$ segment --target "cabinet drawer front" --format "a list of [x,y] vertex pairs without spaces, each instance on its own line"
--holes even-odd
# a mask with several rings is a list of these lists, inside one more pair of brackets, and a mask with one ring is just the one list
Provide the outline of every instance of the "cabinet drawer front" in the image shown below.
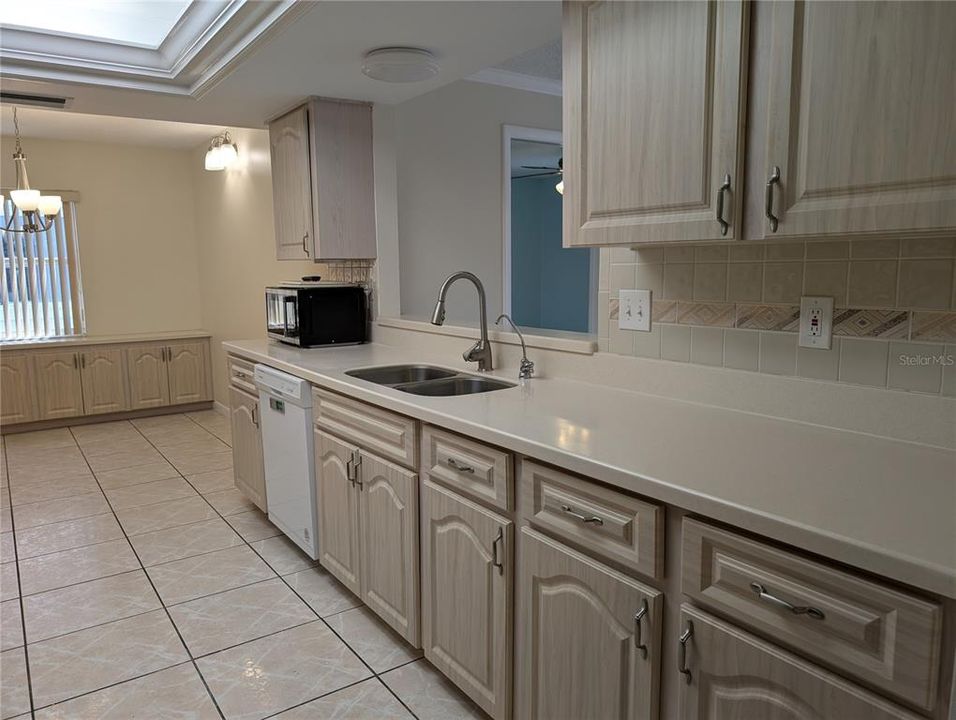
[[425,426],[423,430],[422,451],[425,471],[431,478],[451,487],[470,497],[486,502],[503,510],[511,510],[513,505],[513,462],[510,454],[497,449],[430,426]]
[[413,419],[358,401],[317,388],[313,388],[313,414],[315,424],[382,457],[414,469],[418,463],[418,423]]
[[942,616],[941,606],[897,590],[690,519],[683,520],[683,560],[682,591],[697,602],[713,608],[805,654],[930,711],[936,700]]
[[253,378],[254,374],[254,368],[253,363],[244,359],[229,355],[227,359],[229,378],[232,385],[238,388],[246,391],[258,396],[258,388],[255,386]]
[[694,720],[718,718],[760,719],[773,718],[817,718],[829,720],[919,720],[918,716],[834,674],[803,660],[686,604],[681,606],[680,630],[691,632],[682,664],[689,673],[679,683],[681,720]]
[[663,573],[663,552],[664,508],[660,506],[538,464],[524,459],[521,474],[524,514],[533,526],[545,529],[585,549],[653,578],[660,578]]

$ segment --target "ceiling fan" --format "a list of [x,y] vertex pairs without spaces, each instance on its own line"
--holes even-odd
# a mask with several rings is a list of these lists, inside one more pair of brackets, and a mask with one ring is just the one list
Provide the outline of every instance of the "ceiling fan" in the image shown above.
[[521,168],[527,170],[532,170],[547,171],[545,172],[529,173],[529,174],[513,176],[512,179],[521,179],[559,175],[563,175],[563,158],[559,158],[557,167],[545,166],[532,166],[522,165]]

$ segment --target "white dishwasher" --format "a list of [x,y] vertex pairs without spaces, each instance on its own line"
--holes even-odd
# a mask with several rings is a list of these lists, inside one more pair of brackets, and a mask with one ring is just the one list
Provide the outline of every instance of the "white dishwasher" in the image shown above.
[[259,401],[266,490],[269,519],[314,560],[318,558],[312,422],[312,397],[309,382],[258,363],[254,369],[254,378],[259,391]]

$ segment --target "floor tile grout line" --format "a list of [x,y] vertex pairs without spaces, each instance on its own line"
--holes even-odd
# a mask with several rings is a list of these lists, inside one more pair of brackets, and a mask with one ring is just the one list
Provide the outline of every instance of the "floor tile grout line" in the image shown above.
[[[237,532],[244,543],[257,554],[268,567],[273,570],[282,582],[298,597],[300,601],[304,603],[316,616],[335,636],[341,642],[347,647],[372,674],[372,676],[378,678],[378,674],[344,638],[321,616],[317,613],[305,599],[299,594],[297,590],[288,583],[283,576],[278,573],[275,569],[256,549],[247,539]],[[417,719],[417,717],[411,710],[383,681],[383,683],[391,694],[405,707],[412,716],[412,717]],[[207,502],[220,517],[229,524],[227,519],[207,500]],[[188,484],[193,485],[184,475],[183,477]],[[165,459],[165,455],[158,447],[157,449],[163,456]],[[149,438],[143,432],[143,436],[150,442]],[[318,698],[312,698],[313,700]],[[310,700],[306,702],[312,702]]]
[[[27,698],[29,706],[29,714],[31,718],[35,717],[35,706],[26,629],[26,619],[20,573],[20,564],[17,551],[16,522],[11,505],[9,509],[10,515],[10,530],[13,547],[16,576],[18,601],[20,612],[20,619],[23,644],[23,656],[24,668],[27,684]],[[12,496],[9,483],[10,477],[9,461],[7,453],[6,440],[2,438],[3,450],[3,456],[2,460],[8,483],[6,487],[8,498],[12,502]]]
[[[58,639],[81,632],[92,629],[102,627],[109,624],[138,617],[161,610],[163,606],[159,605],[148,610],[138,612],[125,616],[83,627],[36,640],[29,640],[28,644],[32,646],[41,644],[48,641]],[[129,572],[138,572],[135,570]]]
[[[190,650],[157,589],[153,581],[142,562],[120,521],[108,498],[106,498],[106,502],[112,511],[116,520],[120,527],[129,546],[146,577],[156,597],[160,603],[169,623],[170,623],[194,669],[204,686],[208,695],[221,718],[225,720],[225,716],[207,683],[205,678],[200,671]],[[130,423],[131,426],[140,432],[138,427]],[[75,437],[71,428],[69,433]],[[99,481],[97,478],[97,483],[99,486]],[[90,469],[92,472],[92,465]]]
[[[47,593],[74,587],[99,580],[117,577],[121,575],[127,574],[142,568],[134,568],[117,572],[111,573],[97,577],[66,584],[61,586],[53,587],[25,594],[23,597],[33,597]],[[117,538],[116,541],[124,539],[122,538]]]

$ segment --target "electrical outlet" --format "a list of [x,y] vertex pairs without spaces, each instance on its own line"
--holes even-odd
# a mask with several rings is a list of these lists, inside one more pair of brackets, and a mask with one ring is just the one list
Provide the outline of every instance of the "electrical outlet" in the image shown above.
[[619,290],[619,329],[623,329],[650,332],[651,328],[651,319],[652,295],[650,290]]
[[831,344],[833,308],[833,297],[802,297],[800,308],[799,346],[803,347],[821,349],[831,349]]

